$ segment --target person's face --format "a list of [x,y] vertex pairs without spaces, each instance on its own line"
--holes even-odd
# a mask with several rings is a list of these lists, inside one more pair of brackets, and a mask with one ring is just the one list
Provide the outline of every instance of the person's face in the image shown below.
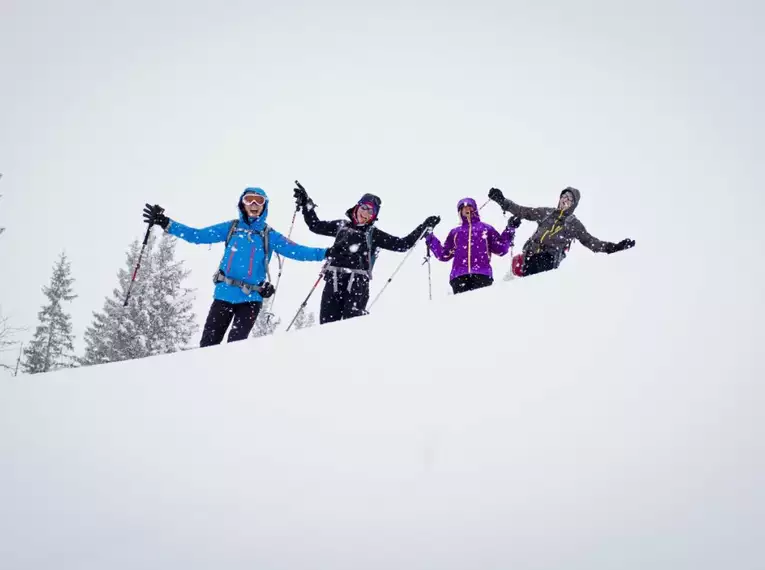
[[475,208],[472,205],[466,204],[461,208],[460,212],[463,218],[468,219],[472,218],[475,212]]
[[568,209],[572,206],[574,201],[572,196],[570,192],[566,192],[560,197],[558,208],[563,211]]
[[255,218],[259,217],[262,213],[264,209],[266,200],[264,196],[257,194],[251,193],[245,195],[242,200],[246,211],[249,216]]
[[363,225],[369,223],[374,217],[374,211],[372,207],[366,204],[360,204],[357,209],[356,216],[358,223]]

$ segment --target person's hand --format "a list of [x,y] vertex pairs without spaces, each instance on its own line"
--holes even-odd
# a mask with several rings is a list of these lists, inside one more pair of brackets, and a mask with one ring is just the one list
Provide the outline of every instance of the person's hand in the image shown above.
[[631,239],[625,239],[617,243],[611,243],[607,244],[605,251],[610,254],[622,251],[631,248],[635,246],[635,241]]
[[263,282],[260,286],[260,292],[261,296],[265,299],[270,297],[274,295],[275,291],[275,287],[271,283],[267,282]]
[[516,216],[511,216],[508,221],[507,226],[509,228],[517,229],[521,224],[522,220],[520,217]]
[[297,208],[305,208],[310,200],[305,189],[301,187],[296,187],[294,190],[294,196],[296,203]]
[[489,198],[494,201],[500,204],[506,200],[501,190],[497,188],[491,188],[489,192]]
[[170,221],[168,217],[164,215],[164,209],[158,205],[154,205],[146,204],[143,211],[144,222],[150,225],[157,225],[164,229],[166,229]]
[[424,221],[423,226],[427,229],[432,231],[440,222],[441,220],[440,216],[430,216]]

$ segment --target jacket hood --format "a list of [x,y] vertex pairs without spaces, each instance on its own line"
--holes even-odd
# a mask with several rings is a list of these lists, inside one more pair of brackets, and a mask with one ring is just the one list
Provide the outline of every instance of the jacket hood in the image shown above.
[[480,215],[478,207],[476,202],[473,198],[467,197],[459,201],[457,205],[457,209],[460,219],[463,223],[467,223],[467,219],[459,213],[459,212],[463,206],[468,205],[473,207],[474,211],[472,218],[472,222],[480,222]]
[[[239,217],[240,221],[247,223],[251,225],[256,224],[260,226],[265,226],[268,214],[269,200],[267,193],[262,188],[256,187],[248,187],[240,195],[238,203]],[[260,195],[266,198],[266,202],[262,214],[257,218],[250,218],[247,214],[242,200],[246,194],[252,194],[250,193]]]
[[567,187],[560,192],[559,199],[567,192],[570,192],[574,198],[573,205],[565,213],[571,215],[575,211],[578,206],[581,199],[581,192],[577,189],[573,187]]

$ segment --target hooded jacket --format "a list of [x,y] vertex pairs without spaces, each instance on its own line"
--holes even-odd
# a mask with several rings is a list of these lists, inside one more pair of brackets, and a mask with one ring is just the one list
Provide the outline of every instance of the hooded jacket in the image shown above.
[[332,250],[332,267],[364,271],[370,276],[376,250],[381,249],[399,252],[405,252],[412,248],[425,230],[424,223],[419,226],[404,238],[395,237],[375,227],[376,218],[367,224],[361,225],[356,223],[354,215],[355,206],[346,211],[347,220],[343,219],[330,221],[323,221],[319,219],[313,207],[303,207],[303,214],[306,224],[313,233],[336,238]]
[[515,228],[509,227],[500,235],[494,227],[481,221],[476,202],[471,198],[465,198],[457,204],[458,213],[463,205],[471,205],[474,210],[472,216],[467,217],[460,215],[462,222],[461,226],[452,229],[445,240],[443,246],[434,234],[428,234],[426,241],[434,256],[441,261],[454,260],[450,276],[450,281],[463,275],[470,274],[479,274],[493,277],[491,262],[491,254],[502,256],[507,254],[514,241]]
[[[264,250],[264,238],[262,234],[265,229],[269,203],[267,194],[260,188],[247,188],[240,196],[238,204],[239,215],[236,229],[224,251],[219,268],[227,277],[257,286],[267,279],[266,266],[270,261],[273,251],[287,258],[303,261],[323,261],[326,253],[326,248],[311,248],[299,245],[291,241],[275,230],[269,227],[269,250],[267,259]],[[234,220],[227,221],[201,229],[191,228],[171,219],[165,231],[170,234],[194,244],[208,244],[225,242]],[[262,297],[259,292],[253,291],[248,295],[238,287],[221,282],[216,284],[214,298],[231,303],[262,302]],[[242,199],[248,192],[264,196],[266,200],[262,214],[257,218],[251,218],[247,215],[242,203]]]
[[576,239],[593,252],[605,252],[605,248],[610,242],[601,241],[590,234],[582,223],[576,217],[574,213],[581,199],[581,194],[578,189],[569,187],[563,190],[560,196],[569,191],[574,196],[573,205],[569,209],[562,211],[556,208],[532,208],[521,206],[506,198],[501,205],[504,209],[523,219],[537,222],[538,226],[536,231],[524,245],[523,250],[525,256],[544,252],[553,254],[560,262],[563,258],[572,241]]

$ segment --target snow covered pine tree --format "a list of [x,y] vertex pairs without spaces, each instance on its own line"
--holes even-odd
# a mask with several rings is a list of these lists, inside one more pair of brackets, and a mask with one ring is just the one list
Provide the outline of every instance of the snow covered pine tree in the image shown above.
[[76,361],[74,354],[74,339],[71,315],[64,311],[63,303],[72,301],[77,297],[73,292],[72,287],[74,280],[71,274],[71,266],[64,252],[62,253],[53,269],[50,285],[42,289],[48,301],[38,313],[39,322],[32,340],[24,351],[22,370],[28,374],[41,373],[76,366]]
[[80,361],[83,366],[139,358],[181,350],[196,332],[195,317],[192,311],[193,292],[182,285],[189,272],[183,268],[183,262],[175,260],[175,238],[163,234],[159,241],[151,236],[128,306],[124,308],[123,303],[141,247],[137,240],[132,243],[126,257],[126,266],[118,272],[119,285],[105,301],[102,311],[94,314],[93,320],[85,333],[86,351]]

